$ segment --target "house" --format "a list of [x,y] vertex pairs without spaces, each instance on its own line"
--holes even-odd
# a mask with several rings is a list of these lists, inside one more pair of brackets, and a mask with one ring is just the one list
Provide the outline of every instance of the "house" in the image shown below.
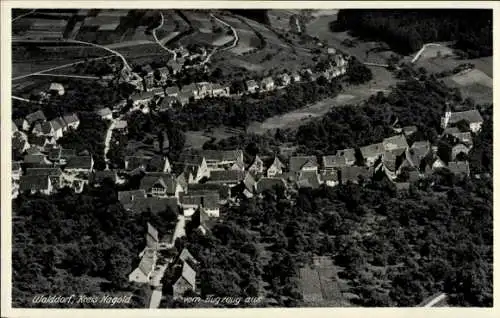
[[297,173],[303,171],[316,171],[316,173],[318,169],[318,165],[316,156],[295,156],[290,158],[289,163],[289,171],[292,172]]
[[474,134],[480,131],[483,123],[483,119],[478,110],[474,109],[475,110],[470,110],[458,112],[452,112],[448,107],[445,114],[441,119],[441,127],[444,129],[457,123],[461,121],[465,121],[469,124],[469,128]]
[[171,108],[176,104],[178,103],[178,101],[177,97],[171,96],[165,96],[162,100],[160,104],[159,109],[160,112],[165,111],[166,111]]
[[346,167],[343,167],[339,169],[339,183],[341,184],[345,184],[348,182],[355,183],[359,183],[360,180],[367,179],[371,177],[372,173],[372,169],[368,167],[350,166]]
[[23,154],[26,150],[30,148],[30,144],[28,143],[28,139],[27,135],[22,132],[18,131],[13,134],[13,135],[11,139],[12,141],[12,149],[16,151],[17,151],[18,154]]
[[232,170],[245,171],[245,167],[244,163],[243,163],[239,161],[238,161],[233,164],[233,165],[229,167],[229,170]]
[[338,150],[335,155],[325,156],[322,157],[323,165],[323,169],[326,171],[332,171],[339,167],[348,166],[354,165],[355,161],[355,150],[352,148],[347,148],[349,149]]
[[48,176],[50,179],[53,189],[55,189],[59,188],[63,186],[63,173],[61,169],[59,168],[55,168],[49,167],[51,168],[28,168],[27,167],[25,176]]
[[128,129],[128,124],[126,120],[119,120],[119,119],[115,121],[114,126],[114,130],[123,134],[125,134],[128,132],[127,127]]
[[41,110],[39,110],[26,116],[25,120],[26,120],[28,127],[32,127],[32,125],[38,122],[44,122],[47,120],[44,114]]
[[59,83],[51,83],[49,88],[49,92],[55,94],[56,94],[60,96],[64,95],[65,91],[63,85]]
[[197,82],[196,85],[198,92],[197,99],[200,99],[212,96],[212,91],[213,87],[212,83],[206,82]]
[[251,173],[247,173],[246,172],[245,177],[242,183],[242,193],[245,197],[250,198],[252,198],[255,191],[256,184],[256,180],[255,179],[252,175]]
[[398,156],[392,151],[386,151],[382,157],[381,156],[381,161],[378,170],[382,169],[383,172],[392,180],[396,178],[397,176],[397,166]]
[[193,183],[188,185],[184,188],[184,192],[189,194],[196,195],[203,195],[213,193],[215,193],[219,195],[220,202],[227,200],[230,196],[230,188],[226,185],[214,183],[205,183],[197,184]]
[[62,147],[58,147],[56,148],[52,148],[48,153],[48,159],[54,163],[55,164],[62,165],[66,164],[68,159],[71,157],[76,156],[76,154],[75,150],[71,149],[63,149]]
[[472,147],[473,145],[473,138],[471,132],[453,132],[455,133],[447,134],[447,136],[449,136],[453,139],[455,143],[462,143],[467,146]]
[[195,99],[197,99],[199,91],[198,93],[198,90],[197,85],[194,83],[190,83],[192,84],[184,85],[181,89],[181,93],[183,93]]
[[445,162],[439,158],[436,154],[432,154],[426,158],[425,165],[423,172],[428,175],[439,169],[445,168],[446,166]]
[[52,137],[57,140],[63,136],[63,128],[58,120],[53,120],[49,121],[41,122],[36,123],[34,127],[33,132],[35,135],[40,136]]
[[257,155],[256,155],[252,163],[248,169],[248,171],[256,175],[258,174],[262,174],[264,171],[264,163],[261,158]]
[[148,222],[147,224],[146,241],[146,249],[150,249],[157,250],[159,241],[158,233],[157,229]]
[[293,72],[291,76],[291,78],[294,84],[295,83],[300,82],[301,78],[300,74],[297,72]]
[[28,191],[33,194],[34,193],[39,192],[46,195],[50,195],[54,188],[51,179],[48,175],[29,175],[21,176],[19,180],[19,191],[24,192]]
[[22,170],[20,162],[12,162],[11,173],[12,171],[11,178],[14,180],[19,180],[22,174]]
[[339,174],[338,170],[328,170],[321,172],[319,176],[320,180],[320,183],[324,184],[329,187],[334,187],[338,185],[340,181],[339,178]]
[[66,115],[65,116],[64,114],[63,119],[66,124],[67,128],[70,128],[76,130],[79,126],[80,122],[78,117],[75,113],[71,113]]
[[470,170],[468,161],[452,161],[448,163],[448,167],[447,167],[453,174],[457,175],[461,175],[469,177],[470,175]]
[[166,96],[175,97],[177,97],[180,93],[180,91],[178,87],[176,86],[166,87],[165,92]]
[[44,166],[49,166],[53,163],[47,160],[47,156],[41,153],[36,153],[34,154],[29,154],[25,155],[23,159],[23,163],[27,166],[35,167]]
[[146,193],[144,190],[140,189],[141,190],[122,191],[118,192],[118,199],[119,201],[127,211],[130,208],[135,200],[143,198],[146,198]]
[[171,171],[170,163],[167,157],[158,155],[153,156],[126,156],[124,161],[125,163],[125,170],[132,171],[138,169],[146,171],[157,172],[167,172]]
[[183,162],[184,166],[184,171],[186,178],[187,183],[198,183],[201,179],[210,177],[210,171],[207,164],[205,157],[199,156],[192,156],[186,155],[181,158],[181,162]]
[[456,160],[457,156],[460,154],[468,155],[469,151],[473,148],[467,146],[462,143],[460,143],[453,146],[451,152],[451,158],[452,160]]
[[312,171],[301,171],[297,179],[297,186],[299,189],[304,188],[318,189],[321,184],[321,182],[320,177],[316,169]]
[[212,87],[211,95],[214,97],[229,97],[230,95],[230,87],[227,85],[217,84],[213,84]]
[[226,185],[230,187],[236,186],[238,184],[245,178],[245,174],[244,171],[236,170],[215,170],[210,172],[210,179],[206,182],[209,183],[213,183]]
[[377,143],[371,145],[365,146],[360,148],[360,152],[364,160],[366,166],[373,166],[376,161],[383,155],[385,151],[383,143]]
[[19,130],[28,131],[30,127],[30,125],[26,119],[22,118],[17,118],[19,119],[14,119],[13,123],[16,127]]
[[219,203],[220,197],[218,193],[212,192],[211,193],[197,194],[193,194],[181,193],[180,196],[179,203],[183,210],[183,213],[186,218],[190,218],[194,213],[199,206],[203,207],[208,215],[212,217],[219,217]]
[[204,208],[200,207],[194,212],[194,213],[191,218],[190,225],[191,229],[196,229],[198,230],[204,235],[210,230],[215,223],[213,221],[212,223],[212,218],[206,213]]
[[178,277],[172,285],[173,297],[175,299],[182,297],[186,291],[190,290],[195,291],[196,287],[196,272],[192,268],[187,262],[183,262],[181,271]]
[[143,190],[149,195],[156,197],[179,197],[179,193],[183,191],[182,187],[177,183],[176,179],[173,175],[166,173],[147,173],[141,180],[139,189]]
[[412,135],[418,131],[418,129],[417,127],[413,125],[414,126],[406,126],[402,128],[402,130],[403,134],[407,137]]
[[103,171],[96,171],[90,174],[89,177],[89,183],[95,185],[93,186],[97,187],[101,186],[106,179],[114,183],[118,183],[118,176],[117,171],[111,170],[105,170]]
[[238,150],[221,151],[215,150],[204,150],[200,152],[200,156],[206,159],[207,166],[209,170],[219,170],[229,168],[235,164],[235,163],[239,163],[244,164],[243,151],[238,149]]
[[192,97],[194,97],[195,96],[191,93],[189,92],[182,92],[178,95],[176,96],[177,102],[182,106],[183,106],[187,105],[190,101]]
[[101,119],[106,120],[112,120],[113,118],[112,111],[107,106],[106,108],[102,108],[96,111],[96,113]]
[[260,87],[263,91],[269,91],[274,89],[275,88],[275,84],[273,79],[271,78],[273,77],[266,77],[262,79]]
[[268,177],[264,177],[260,179],[256,182],[255,188],[256,194],[260,194],[266,191],[272,191],[276,189],[286,189],[286,185],[285,181],[281,178]]
[[175,75],[175,74],[179,73],[182,69],[183,64],[179,63],[175,60],[172,60],[168,61],[167,65],[170,69],[171,73]]
[[256,93],[258,91],[259,87],[255,80],[247,80],[245,83],[246,88],[249,93]]
[[144,283],[148,283],[154,270],[156,263],[157,259],[157,255],[155,250],[150,249],[146,249],[137,268],[133,272],[129,274],[129,282]]
[[143,198],[139,197],[133,200],[127,207],[127,211],[138,214],[148,212],[158,215],[168,210],[169,210],[177,214],[178,210],[178,199],[175,197],[166,198],[154,197],[147,197]]
[[140,106],[142,105],[147,106],[155,97],[156,96],[154,92],[150,91],[142,91],[140,92],[130,96],[130,100],[132,101],[133,106]]
[[183,262],[187,262],[190,264],[195,265],[199,263],[189,251],[187,248],[183,248],[181,252],[178,257],[178,261],[179,260]]
[[94,163],[92,156],[88,155],[90,156],[73,156],[68,159],[65,167],[64,170],[71,173],[79,173],[77,172],[89,173],[93,171],[93,167]]
[[285,165],[281,162],[277,156],[276,155],[273,162],[268,168],[266,173],[269,178],[273,177],[277,175],[281,175],[283,172],[284,167],[285,169]]
[[415,141],[410,148],[405,151],[405,158],[401,164],[398,168],[398,175],[404,167],[421,170],[423,161],[428,155],[431,149],[430,141]]
[[291,82],[291,77],[287,73],[283,73],[278,75],[278,82],[279,82],[281,86],[288,86]]
[[309,81],[315,81],[317,78],[316,74],[309,68],[302,70],[302,78],[303,78]]
[[404,135],[400,134],[401,135],[397,135],[387,138],[385,138],[382,143],[385,151],[389,152],[393,152],[397,155],[401,155],[408,148],[408,144]]

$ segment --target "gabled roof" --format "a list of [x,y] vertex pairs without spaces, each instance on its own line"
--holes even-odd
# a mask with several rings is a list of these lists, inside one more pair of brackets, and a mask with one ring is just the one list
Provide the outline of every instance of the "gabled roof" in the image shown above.
[[347,148],[349,149],[338,150],[336,154],[335,155],[323,156],[323,166],[326,167],[339,167],[347,165],[348,160],[349,161],[355,161],[355,150],[352,148]]
[[450,134],[448,135],[452,135],[456,133],[460,133],[460,131],[458,127],[446,127],[448,128],[444,129],[443,134],[445,135]]
[[183,265],[182,270],[181,277],[185,279],[191,286],[195,287],[196,285],[196,273],[191,267],[188,263],[184,262]]
[[468,161],[459,161],[455,162],[449,162],[448,164],[448,168],[452,173],[457,174],[464,174],[469,175],[470,170],[469,169],[469,165]]
[[245,172],[238,170],[215,170],[210,173],[210,181],[217,182],[215,181],[224,182],[232,182],[237,183],[243,180],[245,176]]
[[[142,91],[140,92],[135,94],[129,97],[134,102],[144,100],[149,100],[156,96],[155,95],[154,92],[150,91]],[[101,116],[103,116],[102,114]]]
[[186,185],[187,189],[187,193],[191,195],[202,195],[207,194],[214,193],[218,194],[221,199],[227,199],[227,198],[229,194],[229,186],[213,183],[205,183],[199,184],[194,183],[192,184]]
[[114,182],[116,182],[117,176],[117,172],[115,171],[110,170],[107,170],[103,171],[96,171],[92,173],[89,177],[89,181],[93,183],[98,183],[96,184],[102,183],[105,179],[109,179],[113,181]]
[[65,125],[66,126],[65,122],[63,121],[61,117],[58,117],[58,118],[51,120],[50,123],[52,127],[54,130],[55,131],[62,129]]
[[96,114],[102,117],[110,115],[112,115],[112,112],[110,108],[106,107],[104,108],[102,108],[96,111]]
[[146,249],[144,254],[139,264],[138,268],[147,276],[154,270],[155,259],[156,259],[155,255],[155,251],[148,249]]
[[484,122],[482,117],[477,109],[473,109],[475,110],[470,110],[459,112],[455,112],[451,113],[451,115],[449,121],[450,124],[456,123],[462,120],[464,120],[470,123],[480,123]]
[[324,172],[320,174],[320,180],[322,180],[324,182],[329,181],[338,182],[338,171],[330,171],[328,172]]
[[243,181],[243,183],[248,190],[253,191],[255,187],[256,183],[256,181],[254,177],[253,177],[251,173],[246,173],[245,177]]
[[382,155],[384,152],[384,147],[383,143],[375,143],[377,144],[372,144],[367,146],[361,147],[360,146],[360,151],[364,159],[365,158],[374,157]]
[[85,169],[90,170],[92,167],[92,157],[90,156],[73,156],[68,159],[65,169]]
[[272,178],[262,177],[256,184],[256,191],[257,193],[261,193],[267,190],[274,190],[275,187],[286,188],[286,186],[285,181],[281,178]]
[[179,259],[183,261],[183,262],[190,261],[194,263],[198,263],[198,262],[194,257],[189,251],[187,248],[183,248],[183,249],[179,255]]
[[49,178],[49,176],[45,175],[26,175],[20,177],[19,185],[19,189],[22,191],[33,190],[44,190],[48,189],[50,183]]
[[26,116],[26,120],[28,123],[30,125],[36,121],[40,120],[41,121],[46,121],[46,118],[44,114],[41,110],[38,110],[38,111],[31,113],[30,114]]
[[400,134],[401,135],[398,135],[383,139],[383,143],[384,149],[387,151],[403,150],[407,148],[408,148],[408,144],[404,135]]
[[126,205],[131,203],[133,201],[140,198],[146,198],[146,194],[144,190],[133,190],[129,191],[122,191],[118,192],[118,199],[122,205]]
[[24,163],[37,164],[45,164],[46,162],[46,156],[43,154],[27,154],[29,155],[25,155],[23,161]]
[[292,172],[297,172],[301,170],[304,166],[309,167],[316,167],[318,166],[317,162],[317,158],[314,156],[294,156],[296,157],[291,157],[289,163],[289,170]]
[[264,166],[264,164],[261,158],[257,155],[256,155],[252,163],[249,168],[249,170],[263,170]]
[[140,167],[144,166],[144,168],[148,165],[151,159],[151,157],[147,156],[126,156],[125,159],[127,170],[133,170]]
[[171,194],[175,193],[176,188],[177,184],[176,178],[172,175],[166,173],[160,176],[156,175],[152,175],[148,174],[143,177],[140,184],[140,188],[148,192],[154,185],[159,185],[166,189],[167,193]]
[[79,120],[78,116],[74,113],[70,113],[63,116],[63,119],[68,125],[74,123],[79,122]]
[[35,176],[33,175],[40,176],[61,176],[63,171],[59,168],[27,168],[26,170],[26,174],[24,175],[31,176]]
[[168,87],[165,89],[166,95],[178,95],[180,92],[179,88],[176,86],[170,86],[172,87]]
[[200,152],[200,156],[202,156],[208,161],[236,161],[240,159],[243,155],[243,151],[238,149],[236,150],[221,151],[217,150],[204,150]]
[[352,166],[346,166],[348,167],[344,167],[340,168],[340,173],[341,179],[343,183],[350,181],[357,182],[360,176],[363,177],[368,177],[372,174],[372,170],[366,167]]
[[158,233],[157,229],[148,222],[147,225],[147,235],[151,237],[157,241],[159,241],[158,234]]
[[391,171],[395,171],[396,170],[396,166],[397,156],[391,151],[386,151],[383,156],[382,161],[384,165],[387,169]]
[[309,187],[315,189],[316,189],[320,186],[320,182],[318,173],[315,171],[301,171],[297,183],[300,189],[301,188],[305,188]]
[[198,206],[201,205],[207,209],[217,209],[219,206],[219,194],[217,193],[195,194],[191,194],[181,193],[180,198],[180,203],[183,205],[194,205]]

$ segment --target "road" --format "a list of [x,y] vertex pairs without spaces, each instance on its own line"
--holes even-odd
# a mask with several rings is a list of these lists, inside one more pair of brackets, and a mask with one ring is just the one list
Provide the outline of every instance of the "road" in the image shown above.
[[13,18],[11,22],[13,23],[13,22],[17,21],[17,20],[29,15],[33,14],[37,9],[35,9],[31,10],[31,11],[24,14],[20,15],[15,18]]
[[56,70],[64,68],[73,66],[79,64],[88,62],[107,58],[115,56],[116,55],[108,55],[106,56],[88,59],[86,60],[82,60],[75,62],[55,67],[32,73],[16,77],[12,79],[13,81],[21,79],[35,75],[37,75]]
[[113,119],[109,127],[108,128],[105,138],[105,143],[104,156],[106,164],[106,166],[105,170],[109,170],[109,159],[107,158],[107,154],[109,150],[110,146],[111,136],[112,138],[112,132],[115,126],[116,119]]
[[446,298],[448,296],[444,293],[442,293],[433,298],[429,301],[420,305],[420,307],[432,307],[438,303]]
[[16,96],[12,96],[11,95],[12,99],[28,102],[31,103],[40,104],[38,105],[43,105],[43,103],[39,101],[37,101],[31,100]]
[[32,76],[42,76],[61,77],[74,78],[87,79],[100,79],[100,77],[92,76],[74,75],[57,74],[49,73],[38,73],[40,74],[35,74]]
[[161,21],[160,25],[153,29],[152,32],[154,38],[157,44],[165,50],[169,52],[173,57],[174,62],[177,58],[177,54],[175,51],[171,50],[162,44],[159,40],[156,34],[156,30],[160,28],[164,25],[164,16],[162,12],[160,12],[161,20]]
[[424,52],[427,47],[431,46],[435,46],[439,47],[443,45],[435,43],[434,43],[427,43],[429,44],[424,44],[421,49],[420,49],[412,60],[411,62],[412,64],[416,62],[420,57],[423,52]]
[[214,15],[215,14],[210,13],[210,16],[216,20],[220,23],[230,28],[233,34],[234,38],[234,42],[229,46],[225,48],[221,49],[221,51],[228,50],[234,48],[238,44],[239,38],[236,29],[231,26],[231,25],[219,18]]

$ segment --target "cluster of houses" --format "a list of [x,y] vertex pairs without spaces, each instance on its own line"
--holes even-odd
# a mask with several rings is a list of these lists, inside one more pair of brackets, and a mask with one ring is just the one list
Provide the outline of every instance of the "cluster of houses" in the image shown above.
[[[193,101],[211,97],[231,97],[231,83],[213,83],[207,82],[191,83],[180,88],[176,86],[165,87],[170,74],[177,74],[182,68],[177,60],[169,62],[167,66],[153,70],[150,65],[146,65],[143,69],[144,77],[144,89],[129,97],[135,107],[141,107],[145,112],[149,111],[148,107],[152,102],[162,111],[177,105],[183,106]],[[304,81],[314,81],[323,76],[327,80],[331,80],[345,74],[347,71],[348,60],[341,54],[335,53],[330,60],[319,65],[315,71],[308,68],[290,73],[286,72],[281,73],[276,76],[269,76],[265,77],[260,80],[252,79],[245,81],[245,93],[250,94],[268,92],[277,89],[281,89],[293,83]]]
[[[158,308],[160,304],[163,290],[163,284],[162,280],[166,273],[169,273],[167,284],[171,286],[173,299],[176,299],[183,296],[185,292],[189,291],[196,292],[198,283],[197,278],[197,269],[199,263],[185,247],[179,253],[176,247],[165,242],[165,238],[159,238],[158,230],[148,222],[146,236],[146,246],[139,256],[140,261],[135,269],[128,276],[129,282],[133,282],[142,285],[147,284],[150,288],[149,299],[146,305],[150,308]],[[166,240],[169,240],[167,236]]]

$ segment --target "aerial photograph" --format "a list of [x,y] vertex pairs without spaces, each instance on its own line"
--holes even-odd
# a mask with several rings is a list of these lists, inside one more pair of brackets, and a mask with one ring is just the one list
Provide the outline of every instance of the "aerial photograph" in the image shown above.
[[493,307],[493,9],[485,9],[131,9],[109,8],[52,9],[11,9],[12,78],[11,105],[11,187],[10,195],[12,232],[12,308],[140,308],[383,307]]

